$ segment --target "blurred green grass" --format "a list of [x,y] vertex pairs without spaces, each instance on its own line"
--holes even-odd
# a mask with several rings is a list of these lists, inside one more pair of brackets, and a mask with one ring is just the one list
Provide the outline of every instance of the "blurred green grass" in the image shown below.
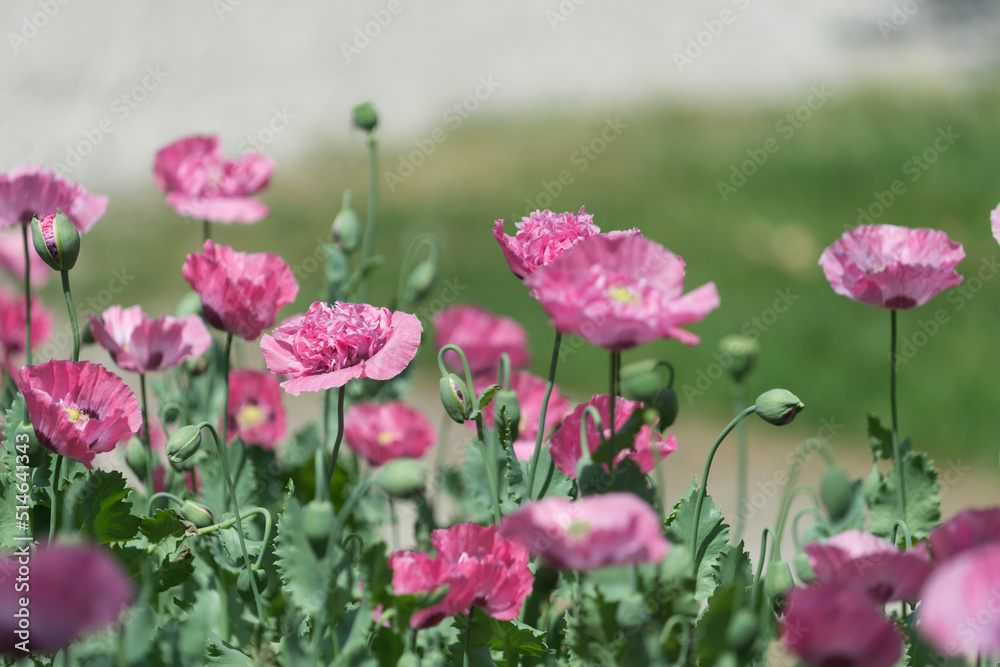
[[[725,424],[732,406],[728,378],[717,380],[716,347],[721,336],[742,330],[759,335],[761,359],[749,382],[750,396],[777,385],[796,392],[808,406],[795,425],[805,438],[816,433],[823,418],[846,426],[836,441],[865,447],[865,418],[870,411],[888,422],[889,313],[833,294],[816,262],[821,251],[898,179],[906,189],[876,222],[942,229],[965,246],[967,258],[957,269],[969,279],[999,252],[990,231],[989,213],[1000,200],[1000,174],[996,169],[1000,127],[995,121],[1000,93],[987,87],[960,93],[879,91],[836,93],[791,135],[780,121],[806,99],[763,107],[667,105],[589,115],[529,114],[516,118],[474,117],[455,130],[392,192],[383,173],[396,170],[415,144],[383,147],[380,154],[380,220],[376,251],[387,258],[373,289],[373,302],[387,304],[394,294],[397,268],[410,241],[421,231],[436,232],[444,246],[440,280],[426,308],[456,285],[460,301],[475,302],[523,322],[529,333],[538,374],[546,373],[553,335],[543,312],[508,269],[490,230],[495,219],[507,219],[507,232],[564,170],[572,179],[547,207],[574,211],[584,204],[602,230],[636,227],[686,259],[688,289],[715,280],[722,307],[691,328],[704,339],[695,349],[670,341],[629,351],[625,361],[656,355],[675,364],[682,419],[697,415]],[[941,458],[997,462],[992,412],[1000,397],[1000,354],[995,343],[1000,326],[1000,284],[987,279],[978,293],[941,295],[925,307],[900,313],[900,336],[921,346],[899,372],[899,413],[902,433]],[[106,288],[110,269],[124,264],[135,276],[115,302],[160,304],[147,308],[160,315],[188,288],[179,271],[186,254],[200,247],[201,225],[180,220],[164,205],[150,178],[145,186],[113,195],[107,217],[87,236],[73,291],[83,297]],[[247,251],[274,250],[305,275],[298,301],[281,315],[299,311],[321,295],[322,270],[308,271],[318,238],[326,237],[344,188],[352,188],[363,220],[367,169],[362,143],[356,140],[354,151],[320,145],[297,165],[280,164],[265,199],[272,209],[272,217],[254,227],[215,227],[215,239]],[[559,367],[557,381],[578,398],[607,390],[607,352],[584,345]],[[780,147],[724,202],[718,184],[772,136]],[[915,180],[906,163],[929,148],[947,127],[959,137]],[[580,160],[579,148],[597,138],[615,116],[627,125],[594,161]],[[932,336],[914,336],[940,309],[948,319]],[[769,314],[779,292],[797,297],[786,312]],[[59,303],[55,285],[45,288],[50,307]],[[432,351],[425,344],[424,363],[431,365]]]

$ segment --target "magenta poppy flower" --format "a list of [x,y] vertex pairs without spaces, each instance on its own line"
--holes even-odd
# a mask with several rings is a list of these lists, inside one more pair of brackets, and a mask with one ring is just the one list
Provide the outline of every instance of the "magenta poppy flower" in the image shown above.
[[[436,333],[436,346],[438,350],[449,344],[458,345],[465,355],[472,374],[491,372],[496,373],[501,355],[507,353],[513,367],[527,366],[532,361],[527,345],[527,336],[522,326],[512,319],[499,316],[485,309],[469,304],[461,304],[444,309],[436,314],[433,320]],[[445,354],[445,361],[455,369],[460,365],[458,354],[452,351]]]
[[41,444],[50,450],[78,461],[91,468],[95,454],[112,450],[118,443],[136,434],[143,425],[138,401],[133,393],[119,377],[97,363],[51,360],[39,365],[21,367],[18,385],[24,397],[31,422]]
[[164,370],[201,355],[211,346],[211,335],[200,317],[193,315],[177,318],[167,315],[151,321],[138,305],[125,309],[116,305],[105,310],[99,319],[91,314],[89,318],[94,339],[109,352],[112,358],[121,368],[141,373]]
[[389,555],[389,567],[393,570],[392,585],[396,595],[411,595],[435,590],[446,584],[450,587],[445,599],[433,606],[418,611],[410,618],[410,627],[416,629],[430,627],[451,616],[468,613],[473,605],[482,608],[488,615],[499,620],[514,620],[519,614],[523,601],[531,593],[534,577],[528,568],[529,553],[523,546],[499,535],[497,526],[484,527],[467,523],[433,531],[430,539],[438,555],[433,558],[423,552],[395,551]]
[[[32,654],[47,654],[63,649],[75,641],[116,623],[122,612],[134,599],[135,591],[133,583],[117,559],[104,549],[93,545],[66,545],[50,543],[25,556],[26,547],[18,548],[11,554],[0,556],[0,572],[3,582],[0,586],[0,653],[26,655],[17,645],[26,638],[18,635],[19,617],[15,614],[24,607],[21,600],[30,600],[30,631],[26,644]],[[16,587],[18,569],[23,564],[30,566],[30,593]]]
[[270,373],[249,369],[238,369],[230,372],[228,409],[227,440],[229,442],[238,437],[246,443],[258,445],[265,449],[272,449],[276,443],[284,437],[286,432],[286,413],[283,405],[278,380]]
[[[0,347],[2,347],[2,362],[12,375],[16,369],[15,360],[20,358],[25,352],[26,309],[24,296],[12,297],[6,289],[0,287]],[[44,307],[42,301],[36,297],[31,298],[32,327],[31,342],[33,349],[47,341],[51,333],[52,313]]]
[[294,300],[298,292],[298,285],[290,269],[282,259],[273,253],[241,253],[227,246],[215,245],[212,240],[206,240],[203,252],[189,254],[183,267],[183,277],[200,296],[205,318],[212,326],[247,340],[255,340],[264,329],[274,325],[277,313],[281,308]]
[[[16,280],[23,283],[25,268],[25,256],[21,229],[7,229],[0,229],[0,269]],[[30,246],[31,242],[29,239],[30,282],[32,287],[39,288],[47,284],[54,272],[42,258]]]
[[947,560],[976,547],[992,543],[1000,543],[1000,507],[982,509],[966,509],[948,521],[934,528],[929,535],[928,541],[934,560],[940,562]]
[[923,544],[903,552],[889,542],[863,531],[849,530],[838,534],[825,541],[806,545],[803,550],[807,554],[818,583],[854,587],[867,594],[877,604],[904,600],[913,601],[919,598],[920,591],[934,567]]
[[[594,406],[601,416],[604,429],[603,437],[599,432],[592,418],[587,418],[587,441],[589,452],[595,452],[603,439],[610,437],[611,431],[607,423],[610,417],[610,395],[602,394],[593,397],[585,403],[579,405],[563,420],[562,425],[550,439],[550,453],[557,468],[574,480],[577,475],[577,465],[582,455],[580,428],[587,406]],[[631,448],[620,451],[614,459],[616,465],[626,458],[634,460],[643,474],[650,472],[660,460],[677,449],[677,440],[672,434],[660,441],[649,425],[644,425],[640,429]],[[616,397],[615,431],[620,431],[635,410],[642,409],[641,403]]]
[[536,268],[549,264],[580,240],[599,234],[601,230],[592,222],[592,215],[585,213],[583,206],[575,215],[571,212],[553,213],[547,209],[543,211],[536,211],[515,224],[518,230],[513,237],[503,233],[504,220],[500,219],[495,221],[493,233],[503,252],[508,265],[515,275],[522,279],[532,274]]
[[869,598],[857,590],[833,585],[815,585],[790,591],[787,600],[786,615],[782,622],[781,633],[784,645],[809,665],[816,667],[894,667],[902,654],[904,640]]
[[937,650],[949,655],[975,657],[979,655],[994,657],[1000,656],[1000,543],[994,543],[966,551],[940,565],[929,578],[922,592],[920,605],[917,610],[919,631]]
[[224,224],[258,222],[268,214],[267,207],[251,196],[267,186],[273,170],[273,164],[270,159],[260,154],[249,152],[234,160],[227,160],[223,157],[218,137],[214,136],[194,136],[181,139],[158,151],[154,160],[154,175],[158,188],[167,195],[167,202],[179,215]]
[[25,165],[0,174],[0,228],[30,224],[34,217],[42,218],[61,209],[69,218],[79,232],[84,233],[105,213],[108,197],[88,193],[82,186],[72,183],[44,167],[33,165]]
[[396,458],[420,458],[436,443],[437,436],[434,428],[422,412],[400,402],[384,403],[365,402],[352,405],[346,412],[344,433],[347,445],[374,466],[380,466]]
[[[510,388],[517,395],[520,412],[520,419],[518,423],[518,437],[513,444],[515,454],[519,460],[528,461],[533,453],[537,436],[543,398],[547,384],[546,380],[526,371],[511,371]],[[570,403],[554,385],[546,412],[545,432],[550,435],[570,410]],[[489,374],[474,377],[474,389],[478,396],[488,385],[495,384],[496,378]],[[490,407],[483,412],[485,426],[492,428],[495,424],[494,408]],[[475,429],[475,423],[470,421],[466,423],[469,428]]]
[[963,279],[953,268],[965,257],[962,245],[950,239],[944,232],[923,228],[915,229],[891,225],[869,225],[855,227],[847,231],[821,254],[819,263],[834,291],[855,301],[894,310],[907,309],[922,305],[944,290],[961,283]]
[[680,327],[700,320],[720,303],[714,283],[707,283],[688,293],[683,294],[684,262],[664,247],[637,234],[622,234],[614,236],[601,235],[581,241],[554,261],[525,279],[525,283],[552,319],[552,324],[563,333],[578,335],[593,344],[615,351],[621,351],[662,338],[675,338],[688,345],[695,345],[701,339]]
[[303,391],[317,391],[342,386],[352,379],[361,378],[388,380],[402,372],[414,357],[420,342],[422,327],[417,316],[368,305],[339,302],[332,306],[324,302],[314,302],[305,315],[295,316],[285,321],[269,335],[263,336],[260,345],[267,367],[273,374],[292,377],[280,385],[290,394],[298,395]]
[[655,510],[637,496],[629,493],[608,493],[603,495],[586,496],[576,501],[555,497],[532,502],[502,520],[501,535],[525,545],[528,549],[544,558],[557,568],[589,571],[606,566],[662,561],[671,546],[664,537],[660,520]]

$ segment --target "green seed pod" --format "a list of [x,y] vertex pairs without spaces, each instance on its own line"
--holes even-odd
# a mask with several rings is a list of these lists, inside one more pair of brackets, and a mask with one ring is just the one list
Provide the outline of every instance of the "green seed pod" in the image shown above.
[[214,518],[211,511],[207,506],[187,500],[186,499],[179,509],[179,514],[200,529],[214,524]]
[[353,112],[353,124],[360,129],[370,133],[376,129],[378,122],[378,117],[373,105],[369,102],[365,102],[354,107]]
[[757,414],[770,424],[778,426],[788,424],[794,419],[795,415],[803,409],[804,405],[798,397],[784,389],[772,389],[762,394],[757,398],[755,406]]
[[505,414],[510,426],[512,443],[518,439],[521,415],[519,403],[516,392],[509,390],[505,390],[501,389],[496,392],[494,399],[494,409],[498,424],[501,408],[505,409]]
[[645,402],[651,402],[656,398],[662,389],[668,386],[666,382],[657,370],[657,361],[653,359],[648,359],[629,364],[623,367],[620,373],[622,384],[622,393],[627,399]]
[[332,527],[336,518],[333,504],[329,501],[320,501],[312,500],[304,507],[304,521],[306,535],[317,557],[321,558],[325,556]]
[[721,356],[720,361],[725,370],[731,375],[736,382],[742,382],[746,375],[754,368],[759,351],[759,344],[754,340],[742,335],[729,335],[720,340],[719,347]]
[[674,423],[678,415],[679,407],[677,396],[673,389],[669,387],[665,387],[659,393],[653,402],[659,417],[658,426],[658,430],[662,433],[668,427]]
[[343,195],[342,207],[333,222],[331,228],[331,238],[343,252],[350,254],[357,250],[361,243],[361,223],[356,213],[352,207],[352,194],[350,190],[346,190]]
[[187,425],[180,428],[172,434],[167,443],[167,455],[171,462],[178,464],[185,461],[193,456],[199,450],[202,439],[201,429],[193,425]]
[[258,593],[262,594],[267,585],[268,578],[266,570],[257,567],[253,564],[250,570],[244,569],[240,571],[237,580],[237,589],[240,596],[247,604],[254,604],[255,600],[250,578],[252,575],[256,583]]
[[57,209],[57,213],[48,215],[40,219],[36,217],[32,220],[31,227],[33,244],[38,255],[52,268],[57,271],[69,271],[76,263],[80,250],[80,235],[71,221],[61,210]]
[[823,504],[832,520],[837,521],[844,517],[850,509],[852,502],[851,484],[844,469],[837,465],[829,465],[826,470],[821,483],[820,496]]
[[794,586],[794,582],[790,568],[787,563],[782,560],[771,561],[769,565],[764,584],[765,591],[774,603],[779,608],[783,605],[785,596]]
[[737,652],[743,652],[750,648],[757,639],[759,627],[757,619],[753,612],[745,608],[739,608],[733,615],[727,628],[725,636],[726,645],[731,649]]
[[148,463],[146,449],[144,444],[138,436],[133,436],[128,442],[126,448],[126,462],[130,469],[141,479],[146,479],[147,465]]
[[440,379],[439,390],[442,403],[448,415],[457,423],[464,423],[472,413],[473,407],[469,392],[464,383],[456,374],[452,373]]
[[391,496],[402,498],[407,498],[424,487],[426,483],[427,471],[423,463],[417,460],[408,458],[397,458],[379,467],[373,476],[373,482]]
[[816,579],[816,575],[811,565],[808,555],[804,552],[799,552],[795,557],[794,561],[797,577],[804,583],[810,583]]
[[404,297],[407,303],[412,304],[417,303],[427,296],[436,282],[438,274],[437,269],[437,263],[429,259],[422,261],[415,266],[408,277],[405,286]]

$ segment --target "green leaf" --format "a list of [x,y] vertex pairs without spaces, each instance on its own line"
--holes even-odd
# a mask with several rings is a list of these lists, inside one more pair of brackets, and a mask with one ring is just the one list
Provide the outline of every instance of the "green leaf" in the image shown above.
[[302,466],[313,462],[314,454],[321,444],[318,428],[315,422],[310,422],[302,429],[296,432],[287,446],[283,460],[284,470],[289,471],[294,470]]
[[[547,632],[538,630],[517,621],[499,621],[479,611],[472,613],[473,622],[470,640],[471,646],[486,646],[493,650],[528,656],[539,656],[547,654],[549,650],[544,642]],[[464,641],[469,616],[460,616],[455,618],[455,625]]]
[[330,559],[337,556],[337,545],[331,545],[324,560],[319,559],[306,536],[305,518],[303,508],[292,494],[292,489],[289,490],[284,511],[278,518],[275,546],[276,564],[282,580],[287,602],[309,616],[317,615],[325,607],[327,595],[331,581]]
[[581,495],[594,495],[615,492],[628,492],[638,496],[655,509],[656,503],[652,488],[647,478],[641,471],[637,463],[632,458],[625,458],[615,466],[609,473],[604,464],[594,463],[583,468],[578,479]]
[[209,632],[205,655],[207,664],[216,665],[221,665],[229,667],[254,667],[258,664],[251,657],[234,648],[221,639],[215,632]]
[[139,662],[148,655],[157,636],[159,627],[159,619],[150,602],[150,593],[148,588],[143,590],[137,602],[126,616],[123,631],[122,644],[125,658],[129,664],[134,664]]
[[83,533],[102,543],[130,540],[137,535],[140,524],[140,518],[131,514],[132,503],[127,500],[130,490],[120,472],[96,469],[75,480],[66,491],[66,503],[73,507],[73,525]]
[[868,414],[868,432],[869,444],[874,457],[889,460],[893,459],[892,436],[891,431],[883,426],[876,415]]
[[149,540],[150,544],[156,544],[169,538],[183,536],[186,530],[184,525],[175,513],[168,510],[160,509],[151,517],[142,517],[139,526],[139,531]]
[[718,585],[720,574],[720,561],[729,539],[729,526],[724,523],[721,509],[715,506],[709,494],[704,498],[698,523],[698,544],[696,549],[690,544],[691,532],[695,519],[695,508],[698,491],[697,480],[694,480],[683,498],[676,503],[666,523],[667,535],[672,541],[682,544],[699,559],[695,593],[695,599],[700,600],[706,599]]
[[[931,530],[940,522],[940,487],[937,481],[937,471],[925,453],[909,451],[903,456],[903,464],[906,498],[906,515],[904,519],[910,532],[914,543],[927,537]],[[898,499],[898,488],[899,472],[894,468],[884,476],[872,503],[868,523],[868,530],[878,536],[889,538],[895,521],[901,517]],[[901,530],[896,539],[902,540]]]
[[185,546],[177,557],[164,556],[156,571],[157,580],[156,591],[161,592],[186,582],[194,574],[194,556],[190,549]]
[[750,585],[753,579],[751,559],[745,548],[743,540],[737,545],[728,545],[724,548],[719,564],[719,587],[745,587]]
[[500,385],[493,384],[487,387],[482,391],[478,399],[478,406],[480,410],[483,410],[492,400],[495,394],[500,387]]

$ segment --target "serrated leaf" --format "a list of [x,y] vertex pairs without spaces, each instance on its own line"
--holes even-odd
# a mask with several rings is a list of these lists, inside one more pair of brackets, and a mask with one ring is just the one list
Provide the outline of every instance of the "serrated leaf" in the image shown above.
[[868,414],[868,434],[869,444],[874,457],[889,460],[893,459],[892,436],[892,432],[883,426],[878,418],[872,414]]
[[492,400],[495,394],[499,390],[500,386],[495,384],[487,387],[481,392],[478,398],[478,406],[480,410],[483,410]]
[[194,574],[194,555],[186,545],[176,557],[165,556],[156,571],[157,580],[156,587],[157,592],[161,592],[183,583]]
[[[940,522],[940,488],[937,482],[937,472],[925,453],[909,451],[903,457],[903,464],[906,498],[906,514],[904,518],[914,543],[927,537],[931,530]],[[890,538],[894,522],[901,517],[898,498],[898,484],[899,474],[895,467],[884,476],[872,503],[868,523],[868,530],[878,536]],[[896,538],[902,539],[901,532]]]
[[[470,644],[474,646],[485,646],[493,650],[501,651],[506,654],[515,652],[520,655],[531,656],[544,655],[549,652],[544,640],[548,632],[537,630],[518,621],[499,621],[479,611],[472,613],[473,623],[471,631]],[[455,618],[455,625],[464,639],[469,616],[460,616]]]
[[137,535],[140,524],[140,518],[131,514],[132,503],[127,500],[130,490],[120,472],[96,469],[72,482],[66,492],[67,504],[73,507],[73,525],[83,533],[102,543],[130,540]]
[[185,526],[174,512],[160,508],[152,517],[142,517],[139,526],[139,531],[149,540],[150,544],[155,544],[171,537],[181,537],[185,532]]
[[220,665],[228,667],[254,667],[257,663],[249,656],[234,648],[221,639],[218,635],[213,632],[208,632],[208,640],[205,653],[206,663],[213,665]]
[[706,599],[717,586],[719,575],[719,561],[729,539],[729,526],[724,523],[721,509],[715,506],[710,495],[705,496],[698,521],[698,540],[697,549],[690,544],[691,532],[695,519],[695,506],[699,488],[694,480],[684,497],[675,504],[666,524],[667,536],[673,541],[684,545],[699,562],[696,582],[695,597],[698,600]]
[[737,545],[727,545],[720,558],[718,579],[720,587],[749,586],[753,579],[751,559],[745,548],[743,540]]
[[[276,564],[282,580],[287,602],[309,616],[317,615],[325,607],[327,594],[331,581],[331,570],[326,559],[320,561],[306,536],[305,516],[303,508],[289,490],[284,511],[278,518],[275,551]],[[325,558],[333,557],[329,552]]]

